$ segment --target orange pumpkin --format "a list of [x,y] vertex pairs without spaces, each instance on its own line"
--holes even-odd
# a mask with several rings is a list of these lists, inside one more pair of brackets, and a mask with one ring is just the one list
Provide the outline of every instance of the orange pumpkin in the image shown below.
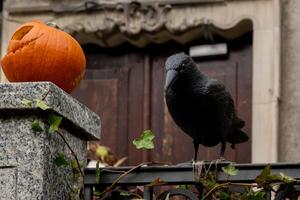
[[86,61],[84,53],[78,42],[67,33],[38,21],[34,21],[32,22],[26,23],[20,26],[13,35],[9,43],[7,53],[1,61],[3,70],[8,80],[12,82],[45,81],[51,81],[69,93],[78,86],[84,75],[85,71]]

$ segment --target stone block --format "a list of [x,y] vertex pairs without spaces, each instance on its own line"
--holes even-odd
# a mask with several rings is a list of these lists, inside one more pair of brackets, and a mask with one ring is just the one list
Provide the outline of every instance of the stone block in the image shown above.
[[[62,199],[68,199],[72,188],[80,187],[80,184],[74,182],[71,166],[58,166],[52,161],[62,152],[70,162],[74,158],[67,146],[58,133],[50,133],[48,130],[47,116],[51,111],[63,117],[62,123],[59,130],[68,143],[76,154],[81,163],[85,163],[87,157],[86,153],[87,141],[100,139],[100,117],[59,88],[53,84],[48,82],[38,82],[36,83],[24,83],[0,84],[0,186],[0,200],[20,199],[24,200],[41,199],[53,200]],[[31,107],[26,106],[21,101],[25,99],[34,101],[38,99],[44,101],[47,105],[51,107],[50,111],[43,111],[35,106]],[[41,133],[34,133],[31,126],[34,120],[38,120],[43,130]]]

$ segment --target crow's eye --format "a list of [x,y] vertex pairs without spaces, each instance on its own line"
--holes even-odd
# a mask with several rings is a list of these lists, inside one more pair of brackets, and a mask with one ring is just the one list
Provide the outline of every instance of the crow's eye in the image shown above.
[[186,66],[189,62],[187,59],[186,61],[184,61],[181,65],[182,67]]

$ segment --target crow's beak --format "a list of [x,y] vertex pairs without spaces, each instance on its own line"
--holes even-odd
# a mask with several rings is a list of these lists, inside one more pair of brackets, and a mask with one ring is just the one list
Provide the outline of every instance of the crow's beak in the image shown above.
[[167,90],[175,81],[178,77],[178,72],[174,70],[168,70],[167,72],[165,84],[165,88],[163,89]]

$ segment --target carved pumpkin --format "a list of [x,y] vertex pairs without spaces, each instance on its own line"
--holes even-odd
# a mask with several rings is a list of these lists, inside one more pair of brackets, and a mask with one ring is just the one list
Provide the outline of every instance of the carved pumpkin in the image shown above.
[[20,26],[13,35],[9,43],[7,53],[1,61],[3,70],[8,80],[12,82],[46,81],[51,81],[69,93],[77,86],[84,76],[86,62],[84,53],[81,47],[76,40],[72,38],[69,34],[53,27],[48,26],[38,21],[35,21],[27,23]]

